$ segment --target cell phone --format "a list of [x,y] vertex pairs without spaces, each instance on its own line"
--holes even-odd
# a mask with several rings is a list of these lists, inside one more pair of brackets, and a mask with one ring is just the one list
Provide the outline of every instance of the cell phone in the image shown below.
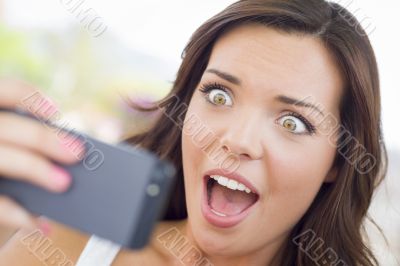
[[[171,163],[160,159],[154,154],[138,147],[134,147],[124,142],[114,145],[107,144],[81,133],[71,130],[67,132],[76,136],[85,144],[86,153],[76,165],[60,165],[72,175],[72,184],[66,192],[61,193],[53,193],[29,183],[0,177],[0,194],[11,197],[31,212],[44,216],[89,234],[94,234],[130,249],[141,249],[147,244],[155,223],[164,213],[175,179],[176,170]],[[18,114],[37,119],[30,114],[17,110],[10,110]]]

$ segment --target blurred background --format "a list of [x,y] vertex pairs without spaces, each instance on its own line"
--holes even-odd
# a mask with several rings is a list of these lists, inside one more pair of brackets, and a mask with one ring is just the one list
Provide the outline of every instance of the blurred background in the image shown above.
[[[39,88],[52,98],[60,108],[63,118],[72,127],[108,142],[115,142],[127,134],[143,130],[148,125],[151,114],[144,115],[130,110],[122,96],[144,103],[158,99],[167,94],[170,89],[181,61],[181,52],[193,32],[207,19],[235,1],[222,0],[216,1],[209,0],[131,1],[115,0],[111,1],[69,0],[0,0],[0,77],[13,77],[27,81]],[[400,265],[400,137],[400,126],[397,122],[400,109],[398,102],[400,94],[398,74],[398,64],[400,60],[400,39],[396,37],[398,23],[394,23],[400,3],[392,1],[352,0],[336,0],[355,14],[368,33],[376,53],[379,65],[381,81],[384,135],[389,154],[389,171],[386,179],[378,191],[370,208],[370,215],[383,230],[389,243],[385,242],[377,229],[368,222],[367,227],[372,246],[382,265]]]

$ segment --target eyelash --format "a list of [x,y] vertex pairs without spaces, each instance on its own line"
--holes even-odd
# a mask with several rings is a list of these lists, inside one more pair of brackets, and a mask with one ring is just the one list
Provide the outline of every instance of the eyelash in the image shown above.
[[[215,82],[213,82],[202,84],[199,90],[204,94],[207,96],[207,94],[211,91],[215,89],[221,90],[229,94],[229,89],[226,88],[226,87],[219,83]],[[285,116],[292,116],[297,118],[302,121],[305,125],[308,132],[308,133],[305,134],[311,135],[315,134],[316,130],[315,126],[310,123],[305,117],[295,112],[290,112],[280,117],[278,120]],[[206,97],[205,97],[208,102],[215,105],[214,103],[210,102],[210,100]],[[302,134],[296,133],[293,134],[301,135]]]
[[209,82],[211,83],[206,83],[202,85],[201,86],[200,91],[204,93],[204,94],[208,94],[211,90],[218,89],[223,91],[229,94],[229,89],[228,89],[224,86],[222,84],[215,82],[213,83]]

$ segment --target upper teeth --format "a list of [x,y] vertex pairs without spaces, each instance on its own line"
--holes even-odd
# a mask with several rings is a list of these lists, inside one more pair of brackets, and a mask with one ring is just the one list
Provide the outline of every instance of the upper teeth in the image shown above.
[[210,175],[210,177],[217,181],[220,185],[227,187],[233,190],[237,190],[244,191],[247,193],[250,193],[251,191],[250,189],[243,184],[232,179],[227,178],[227,177],[216,175]]

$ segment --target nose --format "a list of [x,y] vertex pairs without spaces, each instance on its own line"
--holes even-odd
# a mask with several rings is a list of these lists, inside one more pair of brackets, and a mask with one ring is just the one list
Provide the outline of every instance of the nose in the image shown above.
[[240,159],[253,160],[257,160],[262,158],[264,154],[263,147],[262,143],[261,122],[255,115],[245,116],[237,117],[226,124],[223,125],[225,129],[220,139],[224,149],[229,152],[233,153],[240,157]]

